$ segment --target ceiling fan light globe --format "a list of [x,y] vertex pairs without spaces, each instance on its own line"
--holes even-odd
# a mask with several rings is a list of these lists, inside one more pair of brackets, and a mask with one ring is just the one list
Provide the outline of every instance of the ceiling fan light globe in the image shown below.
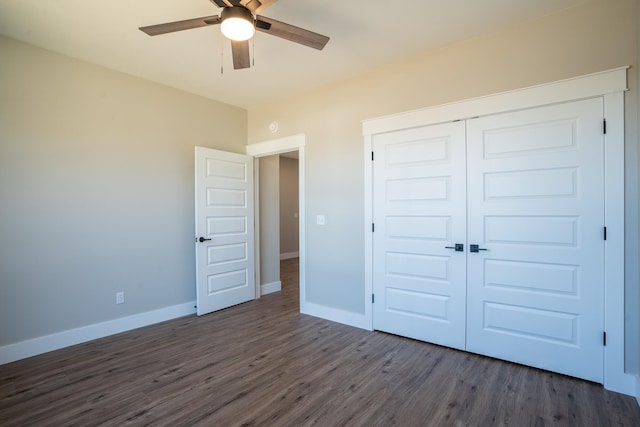
[[224,36],[235,41],[245,41],[253,37],[255,31],[254,22],[254,18],[249,10],[241,6],[236,6],[234,7],[225,7],[221,13],[221,31]]
[[244,41],[249,39],[254,36],[255,31],[254,24],[242,18],[231,17],[224,20],[221,24],[221,31],[225,37],[235,41]]

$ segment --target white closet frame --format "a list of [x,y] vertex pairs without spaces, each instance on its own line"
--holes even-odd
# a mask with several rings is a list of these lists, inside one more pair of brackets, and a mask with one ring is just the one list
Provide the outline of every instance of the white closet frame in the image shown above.
[[372,140],[376,134],[500,113],[602,96],[606,121],[605,148],[605,218],[607,229],[607,240],[605,246],[605,328],[607,340],[604,350],[604,388],[629,395],[635,395],[635,377],[624,372],[624,165],[624,93],[627,89],[627,66],[606,71],[502,93],[367,120],[363,121],[364,149],[363,153],[365,186],[364,190],[365,212],[364,230],[365,242],[365,318],[368,322],[368,329],[373,330],[373,309],[371,299],[373,288],[373,242],[371,226],[373,220],[372,197]]

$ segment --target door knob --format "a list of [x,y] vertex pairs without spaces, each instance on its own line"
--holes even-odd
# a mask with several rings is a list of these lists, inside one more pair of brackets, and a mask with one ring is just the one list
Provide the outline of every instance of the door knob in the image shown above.
[[199,239],[199,242],[203,243],[202,242],[213,240],[209,238],[199,237],[198,241]]
[[470,252],[474,253],[478,253],[480,251],[485,251],[489,250],[485,248],[480,248],[479,245],[475,244],[471,244],[473,245],[470,245]]
[[457,243],[453,246],[448,246],[444,248],[449,249],[453,249],[457,252],[463,252],[464,250],[464,244]]

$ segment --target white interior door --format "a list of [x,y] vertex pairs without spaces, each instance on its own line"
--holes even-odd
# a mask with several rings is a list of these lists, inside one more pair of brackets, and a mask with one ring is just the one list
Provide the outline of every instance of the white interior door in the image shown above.
[[196,248],[197,312],[200,315],[251,300],[255,298],[254,274],[254,225],[253,158],[249,156],[199,147],[195,149]]
[[602,98],[582,101],[486,117],[467,121],[468,179],[468,244],[478,244],[482,251],[468,253],[467,350],[603,383],[604,273],[604,163],[603,109]]
[[375,301],[373,305],[373,323],[375,329],[461,349],[465,347],[465,253],[454,249],[456,243],[465,244],[465,204],[466,185],[464,123],[456,122],[378,135],[374,137],[373,146],[375,157],[373,164],[374,233],[373,286]]

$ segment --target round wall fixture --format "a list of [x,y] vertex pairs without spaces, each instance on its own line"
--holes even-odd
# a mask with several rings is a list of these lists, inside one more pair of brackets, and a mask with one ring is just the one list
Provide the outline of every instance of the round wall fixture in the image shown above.
[[274,121],[269,124],[269,130],[273,133],[277,132],[279,127],[278,122]]

